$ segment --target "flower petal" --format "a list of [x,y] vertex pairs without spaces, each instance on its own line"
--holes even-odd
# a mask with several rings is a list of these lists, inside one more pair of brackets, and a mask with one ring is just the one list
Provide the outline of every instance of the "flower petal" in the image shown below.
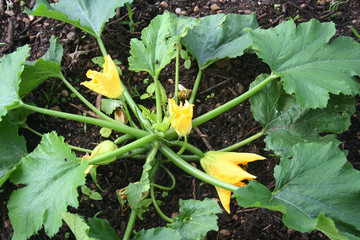
[[102,73],[90,70],[86,74],[87,77],[93,79],[90,81],[86,81],[81,83],[81,84],[98,93],[107,97],[112,98],[120,98],[123,92],[117,68],[110,56],[105,56],[105,62],[103,66],[105,71]]

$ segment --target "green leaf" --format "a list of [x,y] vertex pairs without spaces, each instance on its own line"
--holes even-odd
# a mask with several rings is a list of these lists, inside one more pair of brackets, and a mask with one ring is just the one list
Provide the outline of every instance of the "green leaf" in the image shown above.
[[180,204],[180,215],[177,215],[174,219],[174,223],[168,224],[168,227],[180,232],[182,239],[186,240],[199,239],[203,239],[208,231],[213,230],[218,231],[217,218],[216,213],[221,213],[222,211],[217,202],[213,200],[207,199],[202,201],[196,200],[184,200],[180,199],[179,206]]
[[229,15],[219,14],[204,17],[200,19],[200,22],[191,29],[189,29],[188,34],[181,40],[196,59],[201,69],[205,69],[215,61],[226,57],[233,58],[243,55],[243,51],[251,46],[252,42],[248,37],[248,33],[247,29],[255,29],[259,27],[256,18],[254,13],[249,15],[227,14]]
[[153,124],[151,128],[152,128],[165,133],[169,128],[172,120],[174,116],[170,117],[164,117],[163,121],[161,123],[157,123]]
[[86,224],[85,220],[80,216],[76,214],[74,214],[67,212],[63,212],[62,215],[63,219],[70,228],[73,233],[78,240],[95,240],[100,239],[102,240],[102,238],[91,238],[88,236],[89,230],[90,227]]
[[45,80],[51,77],[58,77],[62,76],[61,69],[61,62],[63,54],[63,47],[57,42],[55,37],[53,35],[50,39],[50,46],[49,48],[42,58],[38,59],[37,61],[25,62],[24,66],[25,66],[24,70],[21,75],[21,80],[19,92],[20,98],[24,97],[27,93],[31,92],[37,86]]
[[[283,222],[289,227],[304,232],[308,232],[313,230],[318,227],[326,233],[336,234],[338,229],[339,235],[345,235],[351,239],[355,236],[360,236],[360,206],[358,202],[360,198],[360,173],[351,166],[343,152],[339,150],[334,143],[311,143],[307,144],[298,144],[292,148],[294,158],[290,159],[282,157],[280,164],[275,168],[274,175],[276,182],[273,194],[263,186],[255,181],[250,182],[247,186],[238,189],[233,195],[241,206],[248,207],[253,206],[281,210],[283,213]],[[327,218],[331,218],[335,226],[331,223]],[[328,217],[323,220],[324,216]]]
[[199,21],[200,20],[195,18],[183,16],[178,17],[178,15],[170,13],[170,12],[163,13],[169,15],[169,27],[168,32],[169,30],[169,36],[172,36],[180,38],[185,37],[189,29],[193,28]]
[[329,99],[329,93],[338,94],[342,93],[346,95],[355,95],[360,92],[360,84],[352,77],[355,75],[360,75],[360,45],[354,39],[347,37],[338,37],[329,45],[329,41],[335,32],[335,28],[334,23],[321,23],[313,19],[308,22],[300,24],[297,27],[293,21],[287,21],[280,24],[276,27],[265,30],[256,30],[250,32],[250,37],[253,41],[259,57],[268,64],[273,72],[281,75],[281,79],[283,83],[285,91],[289,94],[295,93],[297,100],[302,108],[321,108],[325,107]]
[[126,192],[127,200],[128,200],[131,207],[134,208],[141,208],[142,206],[142,201],[144,198],[144,193],[149,190],[149,186],[148,184],[134,183],[130,183],[127,188]]
[[10,122],[10,118],[7,114],[0,123],[0,132],[1,130],[0,139],[0,187],[7,180],[11,173],[15,171],[16,167],[21,159],[28,154],[26,146],[26,142],[23,136],[18,136],[18,130],[17,126]]
[[[318,220],[316,227],[316,228],[324,233],[332,240],[347,240],[349,239],[345,236],[339,234],[339,232],[336,227],[333,220],[332,219],[327,217],[323,214],[323,213],[319,215]],[[346,235],[345,233],[344,235]]]
[[186,59],[184,63],[184,67],[187,69],[190,69],[191,65],[191,60],[190,59]]
[[132,0],[119,0],[115,1],[111,0],[89,0],[85,1],[77,0],[62,0],[57,3],[50,4],[45,0],[37,0],[36,4],[32,10],[28,9],[25,9],[24,12],[30,15],[48,17],[56,19],[65,22],[69,23],[94,36],[95,37],[100,37],[104,26],[107,21],[115,15],[115,9],[123,6],[125,2],[130,2],[131,4]]
[[27,186],[14,191],[11,195],[7,206],[9,210],[9,217],[14,230],[14,234],[13,239],[26,239],[35,233],[44,226],[46,233],[51,237],[57,232],[61,225],[62,213],[66,212],[67,206],[78,207],[78,198],[77,187],[85,184],[85,171],[89,166],[84,160],[81,164],[77,161],[76,157],[62,137],[58,137],[55,132],[44,135],[42,141],[34,151],[22,159],[21,163],[15,172],[10,177],[11,181],[16,184],[24,184]]
[[18,127],[22,127],[26,128],[27,127],[26,123],[28,115],[32,114],[33,112],[33,111],[26,109],[21,108],[18,108],[8,111],[8,116],[10,117],[11,121],[12,124]]
[[92,190],[88,187],[86,185],[82,185],[81,188],[82,193],[90,197],[91,199],[96,200],[102,200],[102,199],[101,195],[97,192],[93,190]]
[[162,14],[164,15],[159,15],[151,21],[150,25],[142,31],[141,41],[137,39],[132,39],[130,43],[131,47],[129,60],[130,70],[139,71],[145,71],[149,73],[152,77],[157,79],[161,71],[176,55],[175,49],[176,37],[172,37],[166,38],[168,34],[169,20],[169,14]]
[[103,98],[101,101],[101,110],[105,112],[105,113],[109,115],[113,113],[113,112],[116,108],[121,106],[122,105],[121,100],[111,99],[107,99]]
[[118,240],[120,239],[114,230],[106,219],[96,218],[89,218],[88,220],[88,224],[90,228],[89,234],[88,232],[89,237],[91,237],[102,240]]
[[[339,95],[332,95],[327,107],[322,109],[304,109],[296,102],[295,98],[285,93],[280,82],[273,81],[266,86],[251,98],[251,110],[255,119],[261,123],[265,130],[267,136],[265,140],[267,149],[272,150],[278,155],[289,156],[292,152],[291,147],[298,143],[321,142],[332,142],[340,144],[335,135],[330,133],[340,133],[347,130],[351,123],[350,118],[355,111],[354,100],[351,96]],[[255,86],[268,76],[264,74],[258,77],[251,85],[251,87]],[[321,132],[322,136],[319,135]]]
[[156,228],[145,230],[144,229],[136,233],[135,238],[134,236],[133,240],[169,240],[167,239],[176,240],[183,240],[178,232],[168,228],[162,227],[158,227]]
[[4,55],[0,60],[0,93],[1,91],[0,98],[0,122],[2,117],[2,116],[6,115],[8,108],[14,106],[18,105],[19,101],[20,101],[18,96],[19,86],[21,80],[20,75],[24,69],[23,63],[29,55],[30,47],[27,45],[18,48],[15,52],[8,55]]

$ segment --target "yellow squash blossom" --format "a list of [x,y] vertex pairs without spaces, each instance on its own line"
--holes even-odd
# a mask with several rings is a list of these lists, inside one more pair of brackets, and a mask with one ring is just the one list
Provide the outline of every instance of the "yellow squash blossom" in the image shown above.
[[93,80],[82,82],[81,84],[94,91],[109,98],[120,98],[122,94],[123,90],[121,84],[118,71],[115,64],[109,55],[104,57],[105,61],[103,68],[104,68],[103,73],[95,71],[89,70],[87,71],[86,76]]
[[[214,177],[223,181],[240,187],[246,185],[242,180],[252,180],[256,178],[256,176],[250,174],[241,168],[239,164],[245,165],[249,162],[266,159],[265,158],[256,154],[248,153],[224,152],[208,151],[205,155],[200,161],[202,167],[206,173]],[[230,203],[231,191],[226,190],[219,187],[216,187],[220,200],[223,206],[228,213],[230,213]]]
[[184,107],[181,102],[179,107],[173,99],[169,99],[169,110],[170,116],[173,116],[171,122],[172,127],[174,128],[178,135],[179,136],[185,136],[189,134],[192,127],[193,107],[195,105],[189,103],[188,101],[185,101]]

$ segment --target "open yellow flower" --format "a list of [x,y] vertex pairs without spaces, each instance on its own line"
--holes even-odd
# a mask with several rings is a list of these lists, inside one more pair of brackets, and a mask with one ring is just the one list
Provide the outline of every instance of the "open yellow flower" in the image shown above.
[[[250,153],[223,152],[222,152],[208,151],[200,161],[201,165],[205,172],[214,177],[223,181],[240,187],[246,185],[242,180],[252,180],[256,178],[256,176],[250,174],[241,168],[239,164],[245,165],[249,162],[266,159],[265,158],[256,154]],[[216,187],[220,200],[223,206],[228,213],[230,213],[230,203],[231,191]]]
[[94,91],[109,98],[120,98],[122,94],[123,90],[121,84],[118,71],[115,64],[109,55],[104,57],[105,61],[103,68],[104,68],[103,73],[91,70],[87,70],[86,76],[93,80],[80,83],[93,91]]
[[169,99],[169,110],[170,116],[173,116],[171,122],[172,127],[174,128],[178,135],[179,136],[185,136],[189,134],[192,127],[193,107],[195,105],[189,103],[188,101],[185,101],[184,107],[181,102],[179,107],[173,99]]

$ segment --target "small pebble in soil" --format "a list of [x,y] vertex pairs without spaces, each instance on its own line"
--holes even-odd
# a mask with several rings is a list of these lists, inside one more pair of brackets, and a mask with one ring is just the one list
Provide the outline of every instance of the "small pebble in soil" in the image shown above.
[[220,9],[220,7],[216,4],[212,4],[210,8],[211,8],[212,11],[216,11]]
[[162,8],[167,9],[169,6],[167,2],[166,1],[162,1],[160,4],[160,5]]
[[176,14],[181,14],[182,11],[181,8],[176,8],[175,11]]
[[195,6],[193,11],[195,12],[193,13],[196,13],[200,11],[199,7],[197,6]]
[[231,235],[230,231],[226,229],[223,229],[219,231],[219,239],[225,239],[225,238],[230,236]]

